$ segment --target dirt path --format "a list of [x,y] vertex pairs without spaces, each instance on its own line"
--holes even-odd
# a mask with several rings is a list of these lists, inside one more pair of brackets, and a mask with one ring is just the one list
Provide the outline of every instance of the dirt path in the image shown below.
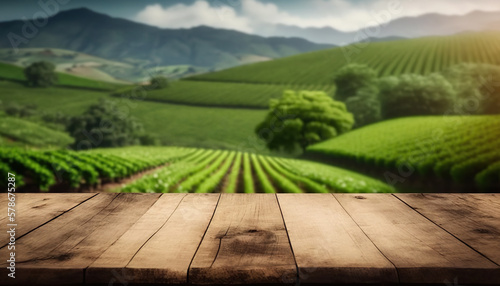
[[129,177],[120,180],[120,181],[116,182],[112,182],[101,185],[99,187],[91,189],[90,191],[93,192],[112,192],[126,184],[130,183],[143,177],[143,176],[151,174],[160,169],[169,165],[168,162],[167,164],[161,165],[152,169],[137,173]]

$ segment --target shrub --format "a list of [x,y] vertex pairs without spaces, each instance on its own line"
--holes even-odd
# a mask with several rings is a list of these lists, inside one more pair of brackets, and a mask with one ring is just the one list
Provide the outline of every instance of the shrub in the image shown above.
[[52,63],[44,61],[39,61],[41,62],[36,62],[25,68],[24,73],[27,80],[29,86],[38,87],[48,87],[54,85],[58,79],[57,75],[55,71],[55,67]]

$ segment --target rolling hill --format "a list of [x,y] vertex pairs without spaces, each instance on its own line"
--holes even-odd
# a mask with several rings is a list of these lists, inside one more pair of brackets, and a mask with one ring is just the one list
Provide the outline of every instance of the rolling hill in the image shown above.
[[[158,66],[169,66],[188,65],[213,69],[218,69],[230,67],[245,63],[272,59],[331,47],[331,45],[317,44],[298,38],[266,38],[229,30],[216,29],[203,26],[187,29],[162,29],[97,13],[85,8],[62,11],[48,19],[48,23],[35,37],[25,44],[21,44],[18,48],[55,48],[75,51],[131,64],[138,68],[148,68]],[[0,34],[5,35],[12,33],[22,36],[23,21],[19,20],[0,23]],[[13,48],[8,37],[1,37],[0,42],[0,48]]]
[[0,146],[21,146],[44,147],[44,148],[51,147],[65,147],[74,142],[74,139],[67,134],[63,132],[51,129],[36,123],[26,120],[14,117],[10,117],[0,114]]
[[340,164],[345,163],[357,169],[371,170],[372,174],[383,177],[394,185],[400,185],[417,177],[419,182],[428,182],[428,188],[444,188],[440,191],[471,191],[475,190],[486,191],[499,190],[500,182],[500,116],[448,116],[412,117],[386,121],[365,127],[340,136],[334,139],[308,147],[308,154]]
[[56,86],[48,88],[27,88],[23,83],[0,80],[0,101],[5,102],[36,105],[38,109],[46,113],[53,114],[60,112],[70,116],[78,115],[85,111],[89,106],[96,103],[103,98],[114,100],[128,113],[144,125],[145,131],[158,137],[162,144],[169,145],[214,148],[234,149],[264,153],[268,153],[261,142],[257,141],[253,131],[256,123],[260,121],[265,117],[266,111],[262,110],[223,108],[211,108],[174,104],[143,101],[128,101],[124,98],[116,98],[111,96],[109,91],[96,90]]
[[482,32],[478,33],[468,33],[451,36],[439,37],[431,37],[356,45],[312,52],[266,62],[246,65],[212,73],[195,76],[187,79],[202,81],[216,81],[246,83],[284,84],[293,85],[309,85],[314,84],[325,85],[332,84],[333,78],[337,70],[349,63],[359,63],[366,64],[378,71],[380,76],[396,75],[406,73],[426,74],[439,71],[457,63],[468,62],[500,64],[500,32]]
[[0,49],[0,62],[10,63],[21,67],[25,67],[37,61],[48,61],[56,65],[56,70],[60,72],[100,81],[123,84],[134,82],[144,82],[149,80],[151,76],[160,74],[171,79],[176,79],[209,71],[209,68],[197,67],[188,65],[168,66],[156,66],[149,68],[138,68],[132,63],[126,63],[109,60],[94,56],[69,50],[40,48],[26,48],[20,49],[15,53],[12,49]]
[[[57,86],[66,87],[89,89],[108,91],[114,90],[120,87],[124,87],[124,84],[113,83],[95,80],[65,73],[58,72],[58,81]],[[25,77],[23,72],[23,68],[13,65],[0,62],[0,80],[16,81],[25,84]]]

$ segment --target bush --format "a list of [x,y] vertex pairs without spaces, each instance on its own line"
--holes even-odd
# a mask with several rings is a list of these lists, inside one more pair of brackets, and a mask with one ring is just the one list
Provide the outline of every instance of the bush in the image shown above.
[[142,125],[129,115],[123,113],[115,102],[107,100],[102,100],[97,104],[90,106],[84,114],[71,119],[67,129],[71,136],[75,138],[75,149],[84,149],[98,147],[119,147],[140,144],[140,139],[144,134]]
[[156,77],[152,77],[150,81],[150,85],[147,87],[150,89],[161,89],[165,88],[169,86],[169,82],[168,78],[161,76],[154,76]]
[[365,88],[358,91],[356,95],[347,99],[345,103],[348,111],[354,115],[355,123],[354,127],[359,128],[379,121],[382,119],[381,112],[381,104],[378,98],[378,89],[369,88]]
[[345,103],[349,112],[353,113],[355,121],[355,127],[361,127],[381,120],[381,111],[380,102],[378,98],[379,89],[378,87],[377,72],[366,65],[354,64],[350,64],[339,70],[335,79],[337,89],[334,98]]
[[455,113],[460,114],[500,114],[500,67],[494,65],[482,64],[465,63],[451,67],[443,72],[444,76],[450,81],[457,93],[457,102],[455,106]]
[[336,100],[345,101],[349,98],[357,95],[360,90],[365,89],[376,90],[378,82],[377,81],[377,74],[374,70],[369,67],[365,65],[355,64],[350,64],[340,69],[337,74],[334,81],[336,85],[336,91],[335,98]]
[[29,86],[38,87],[48,87],[56,84],[58,79],[57,75],[55,71],[55,67],[52,63],[44,61],[39,61],[41,62],[36,62],[32,64],[24,69],[24,73],[27,80]]
[[436,74],[425,76],[413,74],[407,74],[397,77],[390,77],[381,79],[379,83],[382,112],[384,119],[388,119],[407,116],[430,115],[442,115],[451,112],[456,98],[456,93],[452,86],[442,75]]
[[37,106],[33,104],[25,104],[27,105],[18,104],[14,102],[15,103],[10,103],[4,106],[4,110],[6,114],[10,116],[23,118],[30,117],[35,115],[37,111]]

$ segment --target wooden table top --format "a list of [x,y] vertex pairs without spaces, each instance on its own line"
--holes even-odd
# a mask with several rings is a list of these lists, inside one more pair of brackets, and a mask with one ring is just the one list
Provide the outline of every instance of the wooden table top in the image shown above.
[[16,279],[8,278],[9,238],[6,193],[0,197],[1,214],[0,285],[59,285],[210,284],[215,285],[238,284],[337,284],[350,285],[369,284],[500,285],[500,194],[139,194],[16,194]]

